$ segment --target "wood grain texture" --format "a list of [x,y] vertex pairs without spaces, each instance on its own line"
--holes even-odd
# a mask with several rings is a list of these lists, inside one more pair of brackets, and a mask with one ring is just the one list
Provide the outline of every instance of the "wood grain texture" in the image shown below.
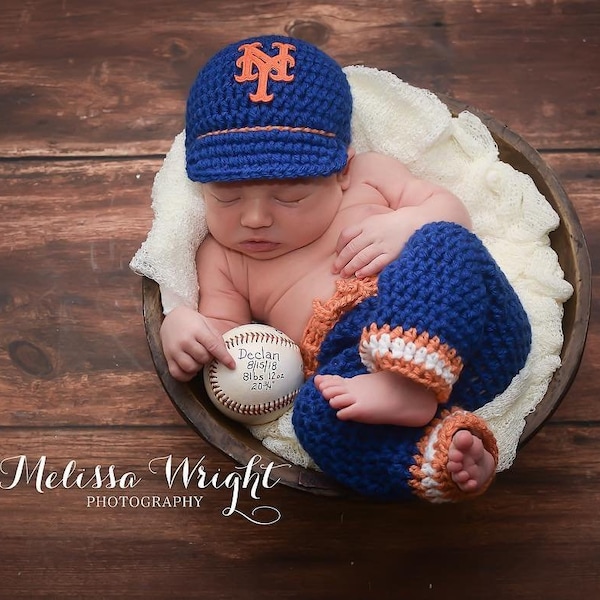
[[[305,599],[426,598],[566,600],[597,597],[600,590],[600,434],[600,333],[599,316],[600,218],[597,211],[599,170],[600,5],[592,0],[491,0],[353,1],[341,3],[267,2],[259,6],[239,1],[87,2],[83,0],[6,0],[0,15],[0,462],[0,598],[114,598]],[[249,516],[258,503],[276,508],[281,518],[271,526],[255,525],[239,514],[222,515],[232,498],[229,487],[187,488],[179,477],[169,489],[164,473],[147,470],[151,459],[172,455],[176,461],[202,461],[208,473],[223,478],[242,469],[189,428],[170,401],[155,370],[143,326],[141,280],[127,266],[151,225],[150,191],[154,175],[182,123],[187,90],[202,62],[223,44],[256,32],[287,32],[316,42],[343,64],[365,64],[390,70],[409,82],[469,103],[504,123],[539,150],[564,187],[581,221],[592,263],[592,319],[578,375],[556,413],[520,452],[512,469],[500,475],[487,495],[474,503],[448,506],[378,504],[354,498],[313,496],[279,484],[260,490],[258,501],[242,490],[238,507]],[[46,475],[76,461],[75,475],[114,465],[117,473],[133,472],[143,479],[133,490],[58,487],[37,492],[35,464],[47,456]],[[196,508],[88,507],[88,496],[204,496]],[[9,488],[15,462],[4,459],[26,455],[31,479]]]
[[[0,553],[2,561],[3,593],[8,597],[29,597],[47,584],[55,597],[121,597],[124,589],[128,597],[285,598],[322,598],[325,578],[328,598],[399,598],[408,589],[415,598],[426,598],[435,593],[453,597],[460,586],[461,597],[476,599],[491,588],[494,598],[578,598],[597,588],[599,547],[594,505],[599,498],[600,455],[597,428],[581,426],[571,428],[550,426],[542,431],[520,455],[516,466],[496,483],[488,495],[475,504],[434,507],[421,504],[397,505],[317,497],[278,487],[261,493],[260,503],[277,507],[283,515],[277,524],[259,529],[238,515],[224,517],[221,513],[231,500],[228,490],[206,489],[199,507],[178,509],[87,506],[89,497],[97,493],[79,489],[46,491],[42,498],[31,485],[1,492],[12,504],[11,517],[2,523],[3,544]],[[81,468],[116,463],[120,473],[130,469],[143,478],[134,493],[160,497],[199,493],[178,483],[169,491],[162,476],[148,474],[147,461],[172,453],[177,459],[205,457],[207,471],[229,470],[229,464],[191,434],[176,428],[153,432],[151,442],[141,447],[130,430],[72,428],[68,431],[48,429],[31,436],[29,432],[4,432],[3,439],[35,458],[53,446],[52,439],[59,435],[66,450],[55,449],[47,470],[60,469],[74,453]],[[586,469],[575,471],[563,457],[565,449],[576,450]],[[456,574],[458,560],[469,562],[469,578]],[[255,504],[246,494],[238,506],[249,512]]]
[[222,45],[256,33],[291,33],[318,43],[342,64],[364,64],[393,72],[409,83],[462,99],[503,121],[537,148],[595,148],[599,134],[595,60],[600,52],[600,6],[592,0],[553,2],[548,0],[522,1],[507,4],[501,0],[440,2],[436,0],[393,2],[296,3],[270,2],[259,11],[249,2],[192,1],[131,3],[45,0],[25,3],[10,0],[0,17],[3,34],[0,50],[0,115],[0,156],[64,156],[69,154],[115,156],[165,153],[174,134],[182,129],[185,98],[199,66]]

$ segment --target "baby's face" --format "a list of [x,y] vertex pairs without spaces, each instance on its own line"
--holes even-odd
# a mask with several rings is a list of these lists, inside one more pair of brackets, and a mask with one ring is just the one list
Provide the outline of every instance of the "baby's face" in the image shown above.
[[340,173],[327,177],[287,180],[261,180],[245,182],[207,183],[202,186],[206,207],[207,226],[213,237],[225,247],[256,259],[271,259],[308,245],[320,238],[329,228],[339,209],[347,178]]

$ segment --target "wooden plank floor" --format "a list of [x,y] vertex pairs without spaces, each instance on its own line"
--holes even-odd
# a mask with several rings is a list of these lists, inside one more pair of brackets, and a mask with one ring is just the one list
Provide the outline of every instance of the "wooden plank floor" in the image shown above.
[[[392,71],[408,82],[462,100],[504,122],[537,149],[559,177],[577,211],[587,238],[594,273],[600,259],[599,181],[600,177],[600,3],[594,0],[420,0],[329,3],[272,1],[268,3],[168,1],[5,0],[0,16],[0,461],[0,598],[190,598],[225,599],[346,598],[576,599],[597,597],[600,590],[600,382],[600,332],[595,301],[586,351],[577,377],[562,405],[485,497],[475,503],[449,506],[395,505],[314,496],[278,485],[260,488],[260,501],[243,489],[236,505],[233,483],[237,465],[190,430],[170,403],[154,370],[143,329],[140,279],[128,270],[128,262],[145,237],[152,220],[149,195],[154,175],[174,136],[182,129],[185,96],[199,66],[223,44],[255,33],[286,32],[318,43],[342,64],[365,64]],[[200,461],[213,481],[168,481],[165,459],[170,455],[176,466],[189,457],[190,467]],[[240,514],[274,523],[260,527]],[[22,478],[12,487],[12,477],[21,466]],[[593,290],[599,292],[600,280],[593,275]]]

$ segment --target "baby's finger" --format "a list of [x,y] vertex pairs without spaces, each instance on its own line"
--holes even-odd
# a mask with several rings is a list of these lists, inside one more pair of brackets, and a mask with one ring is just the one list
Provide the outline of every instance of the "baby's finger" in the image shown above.
[[375,258],[365,265],[356,269],[355,274],[356,278],[363,278],[379,274],[383,269],[386,266],[390,263],[392,259],[390,255],[386,254],[378,254]]
[[204,340],[204,346],[211,355],[230,369],[235,369],[235,360],[228,351],[222,336],[211,328],[210,334],[206,340]]
[[173,360],[169,360],[167,364],[168,364],[168,370],[172,377],[178,381],[185,382],[189,381],[195,377],[199,369],[189,371],[182,368],[179,363]]
[[345,228],[340,232],[336,245],[335,251],[339,254],[352,240],[360,235],[362,231],[361,227],[357,225],[352,225]]
[[369,270],[370,265],[375,261],[376,261],[379,255],[379,251],[371,245],[358,252],[341,270],[340,273],[343,277],[358,276],[367,276],[362,274],[364,272],[367,274],[372,274],[376,271]]
[[207,350],[202,339],[193,337],[183,343],[181,348],[181,352],[175,355],[176,360],[180,367],[186,371],[191,371],[197,364],[197,370],[201,369],[204,365],[211,361],[213,357]]
[[[360,236],[352,239],[340,250],[333,264],[333,273],[342,273],[342,271],[349,273],[352,267],[356,268],[360,261],[356,261],[356,257],[365,250],[365,242]],[[355,260],[354,264],[351,263]]]
[[210,362],[211,358],[206,351],[203,351],[199,357],[186,353],[182,353],[176,357],[177,364],[184,372],[192,374],[201,371],[204,365]]

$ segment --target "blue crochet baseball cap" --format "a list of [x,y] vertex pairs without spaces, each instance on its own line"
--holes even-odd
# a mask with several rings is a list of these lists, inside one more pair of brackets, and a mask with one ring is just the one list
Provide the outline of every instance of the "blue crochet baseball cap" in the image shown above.
[[202,68],[191,88],[187,103],[186,120],[186,168],[189,179],[201,182],[296,178],[330,175],[343,169],[347,161],[347,152],[351,136],[350,128],[352,105],[350,88],[343,70],[333,59],[313,45],[298,39],[274,35],[246,39],[223,48]]

